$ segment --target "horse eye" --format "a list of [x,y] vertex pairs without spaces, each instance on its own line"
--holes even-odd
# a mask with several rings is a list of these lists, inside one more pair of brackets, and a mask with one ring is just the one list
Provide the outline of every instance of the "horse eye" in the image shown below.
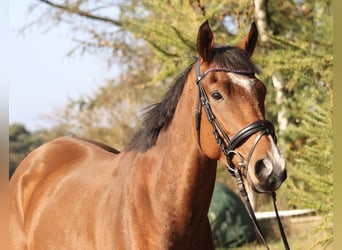
[[222,95],[218,92],[215,92],[211,94],[211,95],[213,99],[218,101],[219,100],[223,99]]

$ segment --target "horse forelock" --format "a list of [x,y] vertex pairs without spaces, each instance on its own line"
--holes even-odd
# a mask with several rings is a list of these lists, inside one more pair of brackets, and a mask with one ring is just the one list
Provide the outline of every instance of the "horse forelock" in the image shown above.
[[214,50],[214,54],[213,58],[211,62],[214,66],[219,67],[235,70],[239,70],[257,73],[259,73],[259,70],[250,59],[250,58],[247,52],[239,48],[230,46],[217,46]]

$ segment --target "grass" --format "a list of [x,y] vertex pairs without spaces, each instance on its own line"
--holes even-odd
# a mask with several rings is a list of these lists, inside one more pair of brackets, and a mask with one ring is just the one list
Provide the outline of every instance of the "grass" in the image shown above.
[[[324,243],[322,240],[327,239],[327,236],[331,236],[329,232],[319,227],[321,220],[321,216],[313,216],[309,217],[301,218],[302,217],[287,219],[289,220],[283,220],[283,223],[289,245],[291,250],[333,250],[333,244],[325,245],[317,243],[320,241]],[[278,231],[278,228],[271,223],[267,223],[269,227],[266,235],[266,240],[271,250],[280,250],[285,249],[282,241]],[[240,247],[233,248],[229,248],[229,250],[264,250],[267,248],[261,243],[253,242],[244,245]],[[217,248],[217,250],[227,250],[223,248]]]
[[[291,250],[332,250],[333,248],[332,244],[329,246],[324,248],[320,245],[314,245],[318,238],[318,236],[311,235],[306,239],[301,238],[303,237],[298,238],[294,235],[290,235],[289,237],[288,235],[288,242]],[[265,250],[265,246],[259,243],[260,244],[254,243],[250,243],[243,246],[236,248],[230,248],[229,250]],[[267,241],[268,244],[271,250],[280,250],[284,249],[283,243],[282,240],[278,240],[280,241]],[[217,250],[228,250],[222,248],[217,248]]]

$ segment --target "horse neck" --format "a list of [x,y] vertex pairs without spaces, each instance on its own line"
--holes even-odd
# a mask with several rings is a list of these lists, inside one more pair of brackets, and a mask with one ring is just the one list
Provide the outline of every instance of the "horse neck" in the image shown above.
[[172,121],[168,128],[161,131],[158,138],[157,143],[153,150],[158,155],[162,158],[159,165],[158,176],[156,186],[160,197],[168,197],[162,201],[163,205],[169,208],[176,217],[181,221],[191,220],[196,221],[194,218],[189,218],[189,214],[197,218],[207,218],[207,214],[214,186],[216,174],[216,162],[205,156],[198,144],[195,122],[196,98],[198,95],[196,85],[188,81],[185,85],[182,94],[180,98]]

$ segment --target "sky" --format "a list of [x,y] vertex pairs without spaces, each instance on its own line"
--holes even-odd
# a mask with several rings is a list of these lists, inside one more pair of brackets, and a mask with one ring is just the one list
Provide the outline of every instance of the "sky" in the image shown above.
[[66,54],[76,45],[71,41],[69,31],[61,26],[57,26],[47,32],[37,27],[33,27],[28,31],[23,33],[18,31],[29,22],[33,20],[28,11],[29,6],[35,1],[10,0],[8,6],[9,10],[8,45],[8,56],[7,63],[9,87],[8,88],[9,124],[16,123],[23,123],[28,130],[33,131],[50,126],[49,121],[44,117],[52,112],[56,112],[63,109],[67,102],[68,98],[76,99],[83,94],[89,94],[95,91],[99,85],[101,85],[105,79],[112,78],[118,73],[107,67],[107,64],[98,57],[92,55],[84,56],[77,55],[70,57]]

